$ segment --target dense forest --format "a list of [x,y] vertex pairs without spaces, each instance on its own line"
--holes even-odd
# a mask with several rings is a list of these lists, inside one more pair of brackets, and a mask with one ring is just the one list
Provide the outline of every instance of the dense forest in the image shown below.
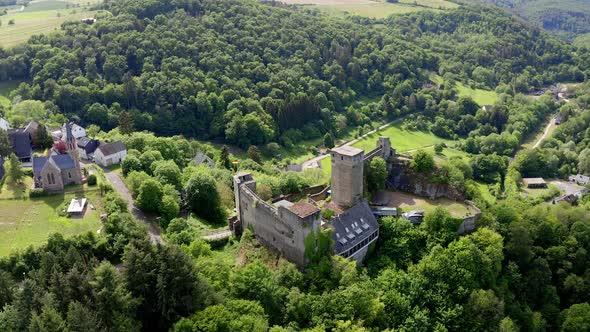
[[[181,331],[355,332],[360,331],[590,331],[590,195],[583,196],[576,204],[548,202],[521,194],[521,177],[565,177],[575,173],[590,174],[590,53],[563,42],[497,8],[486,5],[470,5],[439,13],[421,12],[375,20],[358,17],[330,17],[312,8],[294,9],[235,0],[122,0],[103,3],[113,16],[99,15],[95,24],[66,23],[60,31],[32,38],[24,45],[0,51],[0,80],[25,79],[10,95],[14,105],[0,112],[15,126],[33,119],[58,125],[69,119],[85,125],[89,136],[106,141],[122,140],[128,151],[119,171],[138,208],[156,217],[166,244],[152,245],[145,226],[128,213],[127,204],[107,183],[100,186],[106,217],[100,234],[92,232],[68,238],[52,233],[45,245],[15,252],[0,259],[0,331]],[[462,154],[435,165],[431,152],[417,151],[410,168],[437,183],[453,185],[482,210],[475,232],[461,236],[456,233],[460,220],[441,207],[428,212],[419,226],[394,216],[379,219],[380,235],[362,266],[331,253],[329,245],[318,247],[302,270],[259,243],[248,228],[240,238],[232,236],[227,243],[203,240],[200,229],[184,217],[190,215],[222,228],[234,206],[232,175],[237,171],[252,171],[257,181],[257,194],[265,200],[319,183],[322,171],[284,172],[276,167],[279,147],[297,145],[305,138],[324,137],[324,147],[334,147],[334,138],[350,128],[364,128],[403,116],[403,128],[422,130],[453,141]],[[570,89],[567,104],[549,93],[530,98],[520,93],[560,81],[586,81]],[[564,122],[536,149],[521,149],[520,144],[557,113]],[[459,83],[474,89],[494,90],[499,99],[492,105],[478,105],[470,96],[459,96]],[[378,181],[378,157],[367,172],[367,197],[384,186],[385,161]],[[191,138],[222,140],[248,149],[237,165],[226,148],[203,143]],[[197,167],[189,162],[200,151],[215,159],[215,168]],[[9,137],[0,130],[0,143]]]
[[[28,79],[11,94],[19,100],[35,99],[43,101],[50,114],[62,113],[85,124],[97,124],[104,130],[115,128],[120,113],[129,112],[138,130],[149,130],[161,135],[181,134],[202,139],[220,138],[243,147],[275,142],[288,146],[303,136],[310,138],[333,132],[352,120],[365,124],[372,118],[394,117],[417,107],[407,99],[429,81],[429,72],[437,72],[450,81],[459,80],[476,86],[492,88],[499,84],[512,86],[514,91],[522,91],[556,81],[582,81],[587,76],[589,55],[515,20],[509,15],[491,7],[462,7],[450,13],[436,14],[426,12],[386,19],[383,25],[360,18],[344,19],[331,18],[312,10],[305,12],[239,1],[166,1],[140,2],[127,0],[105,3],[115,16],[100,16],[95,24],[67,23],[62,31],[33,38],[25,45],[0,52],[0,79]],[[346,113],[348,107],[361,98],[380,98],[384,93],[393,103],[383,103],[364,118],[351,119]]]

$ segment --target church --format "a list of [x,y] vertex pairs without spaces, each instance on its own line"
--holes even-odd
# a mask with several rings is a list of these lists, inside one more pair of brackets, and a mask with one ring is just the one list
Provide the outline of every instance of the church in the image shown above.
[[38,157],[33,157],[33,168],[35,188],[42,188],[48,191],[62,191],[65,186],[72,184],[82,184],[82,176],[80,168],[76,139],[72,132],[71,124],[66,124],[65,134],[63,140],[66,145],[66,154],[60,154],[54,151],[50,155]]

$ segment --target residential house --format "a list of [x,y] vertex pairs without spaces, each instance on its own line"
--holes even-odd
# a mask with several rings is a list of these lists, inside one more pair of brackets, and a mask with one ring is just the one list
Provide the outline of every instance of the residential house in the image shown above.
[[590,182],[590,177],[580,174],[576,174],[578,175],[572,175],[568,177],[569,182],[573,182],[579,185],[588,185]]
[[8,121],[3,118],[0,117],[0,129],[6,131],[8,131],[10,129],[10,125]]
[[61,139],[65,142],[67,140],[66,133],[68,129],[67,128],[69,125],[71,133],[74,137],[76,139],[77,139],[88,136],[86,134],[85,128],[82,127],[72,122],[65,124],[62,127],[62,135]]
[[121,141],[117,141],[110,143],[101,143],[94,153],[94,159],[97,164],[101,166],[106,167],[112,165],[120,164],[127,154],[127,151],[124,145]]
[[96,150],[100,144],[100,141],[95,139],[91,139],[87,137],[83,137],[76,140],[77,146],[78,151],[80,158],[87,160],[91,160],[93,157]]
[[31,158],[33,153],[32,146],[32,138],[30,134],[24,131],[24,129],[10,129],[8,132],[9,140],[10,140],[13,153],[17,156],[22,163],[26,163],[31,162]]
[[193,157],[193,161],[196,166],[201,166],[199,165],[203,164],[209,168],[213,168],[215,167],[215,163],[212,158],[201,152],[198,152],[194,158]]

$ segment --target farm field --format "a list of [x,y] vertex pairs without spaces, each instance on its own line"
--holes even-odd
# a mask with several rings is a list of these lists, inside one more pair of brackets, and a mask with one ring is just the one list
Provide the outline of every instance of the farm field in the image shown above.
[[[31,245],[37,246],[46,242],[48,235],[59,232],[66,237],[72,236],[90,231],[95,232],[101,228],[100,216],[98,211],[101,210],[102,201],[98,191],[94,191],[81,194],[70,194],[49,196],[41,198],[29,199],[0,199],[0,238],[0,256],[5,256],[16,249],[24,249]],[[83,197],[87,198],[89,203],[95,206],[97,210],[88,209],[83,219],[69,218],[59,216],[57,210],[59,206],[75,197]]]
[[425,10],[438,10],[455,8],[459,5],[443,0],[402,0],[397,3],[390,3],[383,1],[359,0],[284,0],[287,4],[310,5],[315,5],[317,8],[330,14],[343,15],[347,12],[353,14],[373,18],[384,18],[393,14],[402,14]]
[[[68,2],[57,0],[33,1],[20,12],[15,12],[2,16],[0,19],[3,23],[0,27],[0,47],[11,47],[22,43],[29,39],[32,35],[41,34],[46,34],[60,27],[63,22],[71,20],[78,20],[86,17],[90,17],[94,16],[96,12],[88,9],[89,4],[94,4],[97,0]],[[7,23],[12,20],[14,20],[13,26]],[[81,7],[74,7],[79,5]]]

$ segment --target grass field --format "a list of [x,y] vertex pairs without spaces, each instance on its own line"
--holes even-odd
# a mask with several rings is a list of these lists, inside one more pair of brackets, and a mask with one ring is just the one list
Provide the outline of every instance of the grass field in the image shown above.
[[[77,1],[83,7],[73,8],[75,1],[73,3],[57,0],[32,1],[23,11],[8,14],[0,17],[3,23],[0,27],[0,47],[11,47],[22,43],[29,39],[32,35],[41,34],[46,34],[60,27],[63,22],[70,20],[78,20],[87,17],[93,16],[95,12],[89,11],[86,3],[96,3],[96,0],[86,1]],[[7,23],[11,20],[15,20],[12,26]]]
[[581,35],[580,35],[575,38],[574,43],[577,46],[585,46],[590,48],[590,33],[585,34]]
[[402,0],[397,3],[389,3],[385,1],[359,0],[284,0],[287,4],[314,5],[319,9],[328,13],[338,15],[343,15],[347,13],[373,18],[384,18],[393,14],[404,14],[418,11],[427,10],[439,11],[440,10],[456,8],[458,5],[449,1],[441,0]]
[[466,97],[471,97],[474,101],[480,105],[491,105],[495,104],[498,99],[498,94],[494,91],[485,90],[479,89],[473,89],[464,85],[458,81],[456,85],[457,86],[458,92],[459,97],[465,96]]
[[379,201],[385,200],[388,201],[387,206],[396,207],[401,208],[403,212],[414,210],[423,210],[427,212],[431,212],[440,206],[448,210],[453,217],[460,218],[475,213],[469,206],[463,203],[443,198],[432,200],[408,193],[401,192],[381,191],[376,194],[378,197]]
[[365,152],[373,150],[376,146],[376,142],[380,136],[390,137],[392,146],[394,148],[399,152],[407,152],[412,150],[424,148],[432,146],[440,142],[444,142],[449,146],[453,145],[453,141],[440,138],[429,132],[416,131],[406,130],[401,128],[401,123],[396,123],[384,129],[376,132],[368,136],[353,144],[353,146],[364,150]]
[[[45,243],[49,234],[58,232],[67,237],[90,231],[95,232],[101,227],[99,212],[102,206],[102,199],[97,191],[80,194],[70,194],[50,196],[36,199],[14,200],[0,200],[0,232],[2,240],[0,244],[0,256],[5,256],[17,249],[23,249],[31,245],[36,246]],[[89,203],[95,206],[98,210],[88,210],[84,219],[67,218],[59,216],[56,209],[64,202],[68,202],[74,197],[86,197]]]

